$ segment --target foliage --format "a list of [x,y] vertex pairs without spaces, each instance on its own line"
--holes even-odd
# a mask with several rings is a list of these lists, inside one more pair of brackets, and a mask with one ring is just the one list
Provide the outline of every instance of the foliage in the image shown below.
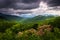
[[[35,21],[37,22],[31,22],[25,23],[27,22],[23,23],[13,21],[9,21],[1,19],[0,20],[0,40],[60,40],[60,24],[59,20],[60,22],[60,17],[57,17],[48,19],[44,20],[40,20],[39,22]],[[37,32],[42,33],[40,32],[42,28],[43,32],[45,33],[42,35],[37,35]],[[50,24],[52,28],[52,30],[55,30],[53,32],[49,30],[50,31],[47,31],[49,27],[50,30]],[[34,19],[35,19],[35,18],[34,17]],[[47,29],[47,30],[46,31],[46,29]]]
[[60,15],[59,17],[55,17],[53,20],[48,23],[49,24],[53,26],[53,27],[57,27],[60,28]]

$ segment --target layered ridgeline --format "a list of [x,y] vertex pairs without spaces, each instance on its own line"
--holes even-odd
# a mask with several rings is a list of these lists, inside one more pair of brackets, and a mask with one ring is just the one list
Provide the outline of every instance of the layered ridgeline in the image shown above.
[[34,17],[28,18],[23,17],[14,15],[11,15],[0,13],[0,20],[3,19],[3,20],[12,21],[16,21],[25,23],[26,22],[35,22],[47,19],[55,17],[52,15],[46,15],[48,16],[44,15],[39,15]]
[[18,16],[12,15],[11,15],[0,13],[0,19],[2,19],[10,21],[19,21],[24,18]]
[[44,15],[40,15],[36,16],[32,18],[28,18],[24,20],[23,20],[20,22],[27,23],[36,23],[47,19],[54,18],[54,16],[52,15],[46,15],[48,16]]

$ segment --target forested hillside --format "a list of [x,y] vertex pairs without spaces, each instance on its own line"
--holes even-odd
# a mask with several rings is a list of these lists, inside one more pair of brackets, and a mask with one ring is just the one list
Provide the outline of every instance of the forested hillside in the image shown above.
[[12,15],[11,15],[0,13],[0,18],[3,19],[10,21],[13,21],[11,20],[15,21],[19,21],[24,18],[18,16]]
[[[10,21],[3,19],[0,18],[0,40],[60,40],[60,22],[59,22],[60,21],[60,16],[59,17],[53,17],[53,16],[52,17],[44,17],[44,16],[40,17],[38,16],[31,19],[27,19],[28,21],[25,20],[26,22],[22,23],[22,22]],[[36,21],[37,19],[41,21]],[[34,22],[30,20],[35,20]],[[25,23],[29,21],[29,23]],[[42,20],[43,19],[43,20]],[[36,22],[35,21],[36,21]]]

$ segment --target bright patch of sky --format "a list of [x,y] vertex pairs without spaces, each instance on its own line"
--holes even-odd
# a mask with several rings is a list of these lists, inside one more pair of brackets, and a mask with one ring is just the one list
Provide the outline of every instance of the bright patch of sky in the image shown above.
[[19,16],[23,17],[28,18],[34,17],[36,15],[28,14],[22,14]]
[[[33,13],[40,15],[48,14],[55,15],[60,15],[60,10],[56,9],[58,10],[54,9],[52,8],[54,7],[48,7],[47,3],[41,2],[39,6],[39,8],[35,9],[33,9],[34,12]],[[57,6],[57,8],[58,8],[58,7]]]

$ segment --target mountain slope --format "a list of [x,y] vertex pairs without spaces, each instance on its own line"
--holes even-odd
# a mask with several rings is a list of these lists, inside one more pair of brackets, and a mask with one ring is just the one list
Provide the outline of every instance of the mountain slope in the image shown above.
[[0,14],[0,19],[11,20],[15,21],[13,20],[18,21],[19,21],[24,18],[12,15],[9,15],[1,13]]
[[38,22],[44,20],[55,17],[50,15],[51,16],[46,16],[40,15],[32,18],[29,18],[25,20],[22,21],[25,23],[34,22],[32,23]]

